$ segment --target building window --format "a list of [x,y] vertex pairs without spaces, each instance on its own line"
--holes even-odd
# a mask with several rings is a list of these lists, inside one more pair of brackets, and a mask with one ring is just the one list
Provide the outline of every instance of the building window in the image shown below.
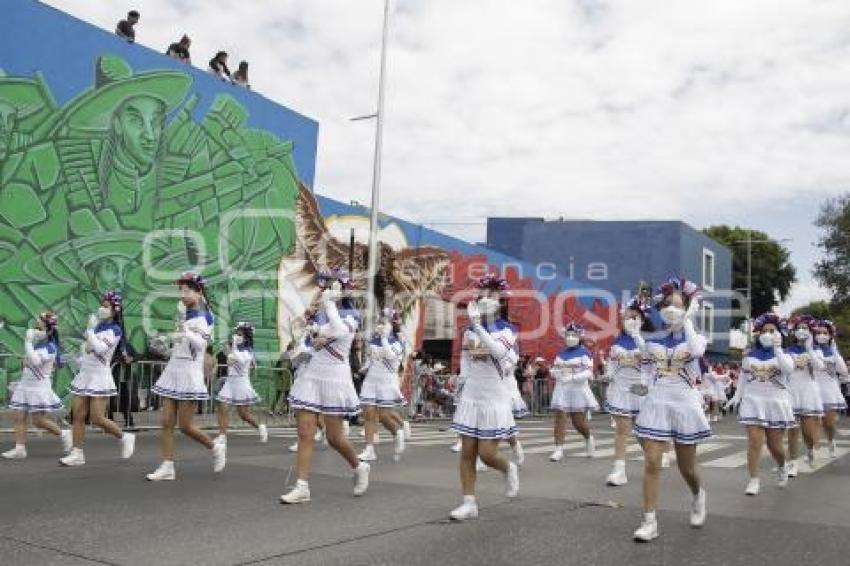
[[715,253],[706,248],[703,248],[702,265],[702,287],[709,291],[714,291],[715,275]]
[[709,302],[703,302],[701,312],[701,329],[706,339],[709,344],[713,343],[714,323],[714,305]]

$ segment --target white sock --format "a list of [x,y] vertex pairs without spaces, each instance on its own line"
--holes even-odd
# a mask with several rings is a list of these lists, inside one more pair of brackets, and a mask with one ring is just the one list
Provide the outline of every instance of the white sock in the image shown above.
[[25,444],[16,443],[15,445],[15,449],[18,451],[21,451],[25,449]]
[[655,522],[656,520],[656,515],[655,511],[651,511],[653,512],[645,512],[644,515],[644,522]]
[[308,488],[308,482],[305,480],[299,479],[296,481],[296,485],[297,487],[301,487]]
[[476,499],[474,495],[464,495],[463,498],[463,502],[464,504],[468,504],[475,505],[476,503]]
[[354,469],[359,471],[361,470],[365,470],[368,466],[368,464],[364,462],[360,462],[356,468]]
[[173,468],[174,462],[173,460],[172,460],[163,460],[163,465],[172,466]]

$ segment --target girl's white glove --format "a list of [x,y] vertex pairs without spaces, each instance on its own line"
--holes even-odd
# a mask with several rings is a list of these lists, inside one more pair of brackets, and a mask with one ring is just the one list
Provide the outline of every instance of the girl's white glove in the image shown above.
[[481,314],[477,304],[475,301],[470,301],[467,306],[467,313],[472,324],[475,325],[479,325],[481,321]]

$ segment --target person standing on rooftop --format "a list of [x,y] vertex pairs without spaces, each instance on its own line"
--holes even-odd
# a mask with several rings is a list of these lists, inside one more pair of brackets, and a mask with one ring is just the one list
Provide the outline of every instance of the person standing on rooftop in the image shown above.
[[179,42],[175,42],[169,45],[166,54],[171,57],[179,60],[187,64],[191,64],[191,59],[189,49],[191,45],[191,40],[185,33],[181,38]]
[[134,25],[139,22],[140,16],[139,12],[135,10],[131,10],[127,15],[127,19],[118,21],[115,32],[119,37],[125,38],[130,43],[135,43],[135,32]]

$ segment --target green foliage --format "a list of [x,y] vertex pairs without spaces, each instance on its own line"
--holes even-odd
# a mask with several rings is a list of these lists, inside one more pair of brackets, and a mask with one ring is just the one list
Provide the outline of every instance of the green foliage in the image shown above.
[[850,355],[850,302],[841,304],[837,303],[831,303],[824,301],[816,301],[794,310],[792,315],[804,314],[808,314],[820,319],[827,319],[836,324],[838,332],[838,343],[840,351],[845,355]]
[[[788,296],[792,285],[796,280],[796,270],[790,262],[790,251],[766,233],[736,226],[719,225],[706,228],[702,232],[732,250],[732,288],[741,292],[747,288],[748,280],[747,266],[748,258],[746,242],[748,238],[753,240],[751,265],[752,281],[752,313],[754,317],[771,310]],[[745,309],[746,305],[733,304],[733,308]],[[741,318],[733,319],[733,324],[740,322]]]
[[824,258],[815,264],[814,275],[822,284],[833,292],[833,302],[839,304],[850,303],[850,193],[847,194],[828,200],[823,204],[819,215],[815,221],[815,225],[823,231],[818,243]]

